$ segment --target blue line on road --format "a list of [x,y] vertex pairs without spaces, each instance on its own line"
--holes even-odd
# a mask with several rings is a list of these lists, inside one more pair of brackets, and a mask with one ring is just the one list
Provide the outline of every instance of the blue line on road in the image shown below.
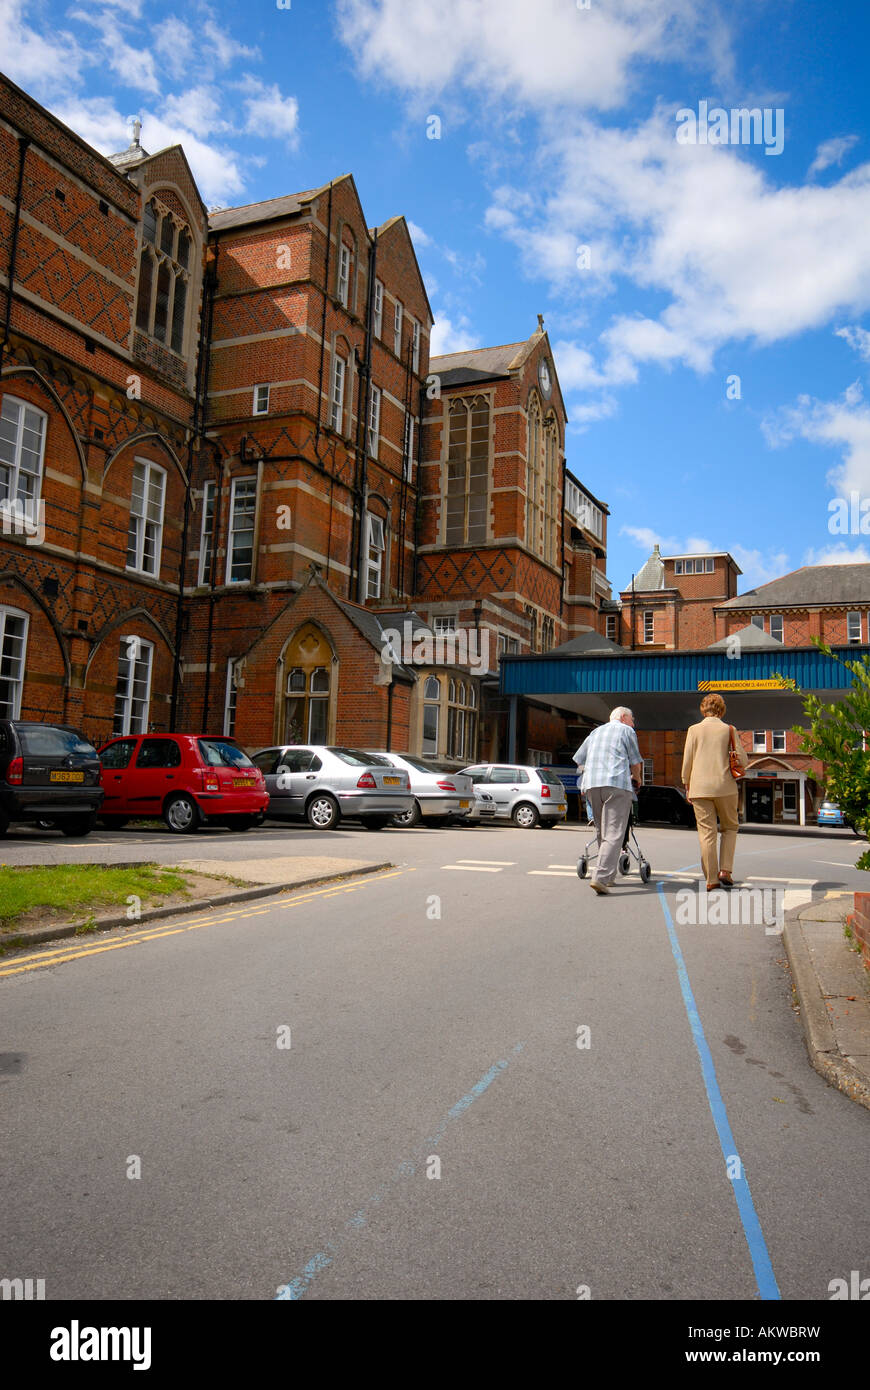
[[[709,1104],[727,1168],[730,1160],[737,1156],[737,1150],[718,1082],[713,1061],[697,1008],[684,959],[664,891],[664,887],[660,882],[658,891],[667,926],[672,951],[677,967],[679,982],[694,1041],[699,1057]],[[740,1161],[740,1176],[731,1179],[760,1297],[764,1300],[780,1300],[781,1296],[758,1218],[754,1206],[744,1165]]]
[[[400,1163],[391,1176],[369,1199],[369,1206],[377,1206],[382,1202],[390,1185],[401,1178],[414,1175],[417,1165],[425,1160],[432,1148],[437,1146],[451,1121],[459,1118],[479,1096],[483,1094],[509,1064],[510,1056],[494,1064],[449,1111],[435,1133],[418,1153],[416,1162],[407,1160]],[[331,1264],[341,1245],[347,1239],[346,1235],[335,1242],[329,1242],[325,1248],[332,1253],[319,1252],[307,1262],[300,1275],[279,1287],[275,1301],[299,1301],[305,1294],[317,1275]],[[347,1221],[344,1228],[348,1235],[358,1232],[366,1226],[368,1220],[365,1205]],[[512,1050],[511,1056],[517,1055],[524,1047],[524,1043],[517,1043]]]

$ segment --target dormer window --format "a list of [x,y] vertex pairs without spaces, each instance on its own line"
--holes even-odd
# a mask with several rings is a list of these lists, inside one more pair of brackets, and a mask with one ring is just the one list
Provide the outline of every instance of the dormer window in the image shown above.
[[152,198],[145,207],[142,228],[142,241],[136,321],[137,328],[149,337],[164,344],[180,356],[184,353],[186,316],[190,276],[189,272],[192,240],[189,229],[182,219],[161,204],[158,198]]

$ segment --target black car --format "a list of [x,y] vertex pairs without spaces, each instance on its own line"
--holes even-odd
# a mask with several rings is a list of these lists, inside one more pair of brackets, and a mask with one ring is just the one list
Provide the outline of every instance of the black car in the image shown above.
[[642,785],[638,791],[637,817],[639,822],[659,821],[674,825],[695,826],[696,822],[693,808],[682,791],[678,787],[654,785]]
[[101,764],[95,747],[72,727],[45,723],[0,719],[0,836],[4,835],[12,822],[37,823],[49,822],[68,836],[85,836],[92,830],[104,793],[100,780]]

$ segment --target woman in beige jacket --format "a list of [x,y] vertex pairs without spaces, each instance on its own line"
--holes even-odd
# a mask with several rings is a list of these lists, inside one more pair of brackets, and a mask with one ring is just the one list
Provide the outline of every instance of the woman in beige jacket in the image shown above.
[[[688,729],[682,767],[682,779],[689,799],[694,807],[700,843],[701,857],[708,892],[720,887],[730,889],[733,885],[732,873],[738,828],[738,786],[730,770],[731,727],[722,720],[726,708],[724,699],[718,694],[705,695],[700,707],[704,720]],[[735,732],[734,743],[742,767],[748,765],[748,756]],[[717,816],[721,833],[721,844],[717,859]]]

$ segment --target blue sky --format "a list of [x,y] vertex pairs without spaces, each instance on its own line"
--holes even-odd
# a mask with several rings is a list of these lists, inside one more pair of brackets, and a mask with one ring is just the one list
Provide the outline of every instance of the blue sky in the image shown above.
[[[611,507],[608,572],[615,591],[625,587],[657,540],[666,552],[730,549],[744,571],[741,590],[807,563],[870,559],[870,536],[831,534],[829,504],[836,496],[870,496],[870,166],[865,74],[870,18],[865,0],[823,5],[792,0],[444,0],[302,0],[165,4],[158,0],[0,0],[0,67],[104,153],[126,147],[134,113],[143,118],[142,143],[151,152],[180,140],[209,207],[257,201],[353,172],[370,224],[402,212],[410,222],[434,311],[436,352],[522,340],[544,314],[569,415],[568,467]],[[769,111],[769,137],[722,143],[677,140],[704,103],[713,108]]]

